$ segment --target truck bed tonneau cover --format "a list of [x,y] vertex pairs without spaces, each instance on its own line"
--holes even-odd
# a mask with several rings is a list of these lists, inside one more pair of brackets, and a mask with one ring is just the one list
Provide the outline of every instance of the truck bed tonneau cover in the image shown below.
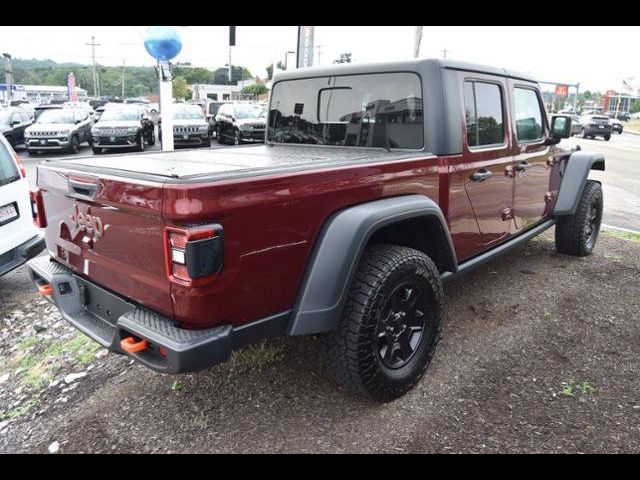
[[313,168],[322,168],[379,161],[403,160],[425,156],[423,152],[411,151],[398,151],[388,152],[382,149],[344,148],[305,146],[269,146],[262,145],[234,148],[190,150],[167,152],[155,152],[87,157],[63,161],[49,160],[43,164],[53,167],[98,173],[125,173],[133,177],[150,177],[154,180],[179,181],[211,181],[298,171]]

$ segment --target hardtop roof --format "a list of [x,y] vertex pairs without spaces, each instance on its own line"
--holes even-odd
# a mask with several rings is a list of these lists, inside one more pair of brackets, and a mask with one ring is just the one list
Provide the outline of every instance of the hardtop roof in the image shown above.
[[466,62],[444,59],[408,59],[410,60],[387,62],[342,64],[325,67],[312,67],[283,72],[276,75],[273,83],[280,81],[323,76],[335,76],[353,74],[366,74],[396,71],[413,71],[418,72],[435,68],[466,71],[512,78],[537,83],[537,79],[531,75],[502,68]]

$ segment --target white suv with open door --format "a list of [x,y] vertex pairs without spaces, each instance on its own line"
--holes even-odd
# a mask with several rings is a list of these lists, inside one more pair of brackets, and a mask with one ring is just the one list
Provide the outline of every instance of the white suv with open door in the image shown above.
[[34,224],[34,212],[29,192],[29,187],[24,170],[20,164],[17,156],[6,140],[0,134],[0,276],[16,268],[37,255],[45,248],[44,239],[42,235]]

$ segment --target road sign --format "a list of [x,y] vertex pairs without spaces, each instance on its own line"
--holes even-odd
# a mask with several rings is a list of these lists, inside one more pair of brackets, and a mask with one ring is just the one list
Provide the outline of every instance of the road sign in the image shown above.
[[557,97],[564,98],[568,97],[568,93],[569,88],[568,85],[557,85],[555,91],[555,96]]

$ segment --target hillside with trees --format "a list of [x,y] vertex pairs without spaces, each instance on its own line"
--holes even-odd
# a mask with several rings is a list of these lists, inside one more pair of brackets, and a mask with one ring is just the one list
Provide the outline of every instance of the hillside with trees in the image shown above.
[[[14,74],[14,83],[18,84],[63,86],[67,84],[67,77],[70,72],[74,72],[77,86],[86,90],[90,96],[94,94],[93,75],[93,66],[69,63],[60,63],[50,60],[24,59],[13,59],[12,63]],[[240,66],[233,66],[231,83],[228,77],[228,67],[223,67],[213,70],[196,67],[185,66],[174,68],[173,72],[174,78],[181,77],[188,84],[216,84],[223,85],[236,84],[240,81],[254,78],[247,68]],[[142,96],[157,92],[158,82],[156,71],[154,67],[124,66],[125,96],[130,97]],[[123,66],[113,67],[99,65],[98,69],[100,94],[104,96],[120,96],[122,92],[122,84]]]

